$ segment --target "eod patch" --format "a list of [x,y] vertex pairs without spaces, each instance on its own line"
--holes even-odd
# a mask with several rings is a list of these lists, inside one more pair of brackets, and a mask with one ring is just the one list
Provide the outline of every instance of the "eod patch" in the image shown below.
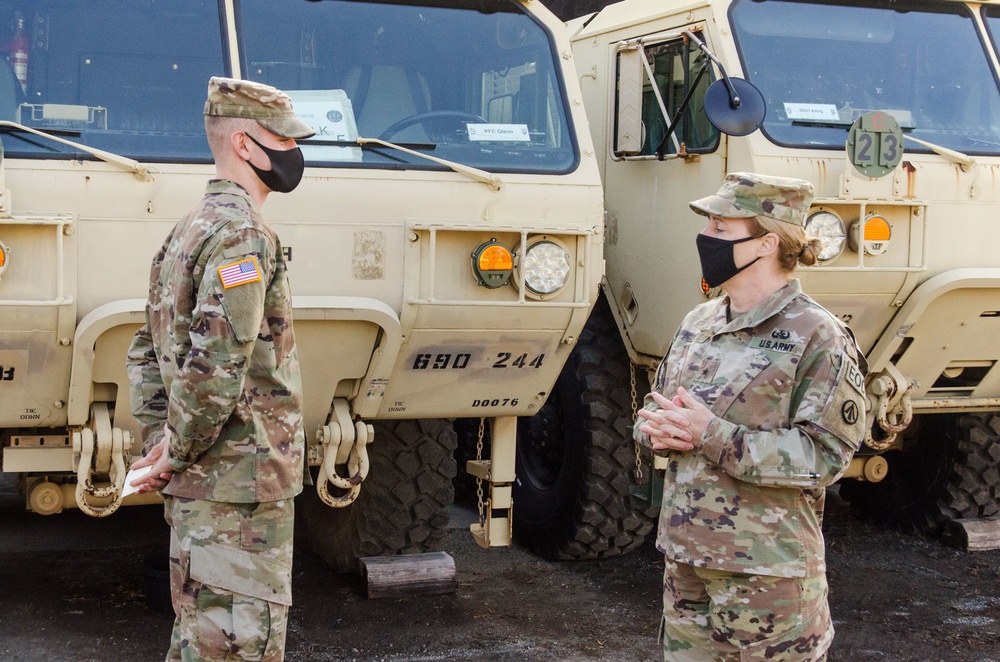
[[824,408],[819,424],[825,429],[850,442],[855,449],[859,448],[864,438],[866,421],[865,410],[864,376],[857,363],[845,354],[841,354],[841,364],[836,377],[836,383],[829,400]]

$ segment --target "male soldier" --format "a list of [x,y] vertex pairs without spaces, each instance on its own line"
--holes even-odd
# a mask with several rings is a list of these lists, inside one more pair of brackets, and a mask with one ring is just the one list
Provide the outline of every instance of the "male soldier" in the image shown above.
[[664,659],[669,662],[701,662],[705,660],[822,661],[832,640],[833,628],[828,606],[822,530],[824,487],[839,479],[862,442],[865,433],[864,360],[848,328],[804,293],[793,274],[797,264],[814,265],[822,245],[803,230],[814,189],[808,181],[732,172],[716,194],[689,203],[694,211],[707,217],[705,229],[696,237],[704,282],[726,293],[690,311],[677,331],[634,428],[635,440],[668,458],[657,545],[665,555],[663,640]]
[[128,357],[133,412],[140,425],[146,453],[132,468],[152,466],[148,474],[131,482],[145,492],[163,488],[166,519],[171,528],[170,555],[171,596],[176,616],[167,660],[282,660],[291,592],[293,497],[302,490],[304,439],[301,414],[301,382],[292,327],[290,292],[280,241],[259,212],[270,191],[290,192],[300,181],[305,163],[294,139],[314,136],[314,131],[294,114],[289,96],[274,88],[258,83],[213,77],[209,83],[204,123],[217,170],[202,200],[178,222],[152,261],[145,325],[136,333]]

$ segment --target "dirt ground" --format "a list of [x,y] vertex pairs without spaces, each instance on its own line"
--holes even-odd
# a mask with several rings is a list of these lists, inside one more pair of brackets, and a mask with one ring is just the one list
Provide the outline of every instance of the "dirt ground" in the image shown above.
[[[294,596],[287,642],[288,660],[367,660],[392,661],[483,660],[622,661],[659,659],[656,637],[663,561],[650,543],[628,556],[595,562],[551,563],[518,548],[481,550],[465,529],[473,517],[471,505],[455,505],[446,550],[455,558],[459,589],[449,596],[370,600],[362,596],[356,577],[331,574],[311,552],[305,539],[297,541],[294,576]],[[40,660],[151,661],[164,659],[172,618],[149,610],[143,588],[142,559],[165,548],[166,532],[158,507],[127,508],[105,520],[93,520],[73,511],[47,518],[26,514],[19,499],[0,498],[0,659],[11,662]],[[1000,551],[969,553],[853,520],[834,492],[828,504],[827,533],[831,601],[837,632],[830,660],[1000,662]]]

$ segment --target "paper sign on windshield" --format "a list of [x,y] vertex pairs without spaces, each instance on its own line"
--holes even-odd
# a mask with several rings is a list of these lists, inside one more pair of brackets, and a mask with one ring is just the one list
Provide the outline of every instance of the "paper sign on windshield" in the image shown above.
[[785,102],[784,107],[787,118],[791,120],[835,121],[839,121],[839,115],[835,104],[791,103]]
[[531,138],[526,124],[467,124],[468,135],[470,140],[475,141],[507,141],[530,142]]
[[343,90],[307,90],[303,91],[288,91],[287,94],[292,98],[296,115],[316,131],[315,137],[298,141],[306,161],[362,161],[362,151],[360,147],[309,144],[325,141],[354,142],[358,136],[351,101]]

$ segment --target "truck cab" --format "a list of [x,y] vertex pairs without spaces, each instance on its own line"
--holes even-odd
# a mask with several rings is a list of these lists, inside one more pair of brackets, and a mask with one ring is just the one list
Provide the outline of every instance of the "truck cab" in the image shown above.
[[[272,3],[264,0],[168,2],[0,0],[0,406],[3,472],[17,475],[29,508],[50,515],[70,506],[107,517],[120,505],[124,468],[141,448],[128,400],[125,351],[143,316],[150,261],[177,219],[198,201],[214,171],[202,122],[208,79],[215,75],[249,79],[282,88],[317,136],[301,142],[307,172],[294,194],[270,196],[263,216],[280,236],[294,294],[294,320],[305,389],[303,413],[320,508],[306,507],[317,544],[328,560],[350,568],[364,539],[365,553],[413,551],[433,546],[443,532],[455,469],[453,416],[504,420],[531,414],[544,402],[594,303],[603,266],[602,194],[565,26],[536,0]],[[490,529],[494,509],[487,509],[477,531],[483,544],[506,544],[512,464],[513,436],[502,436],[490,477],[498,525]]]

